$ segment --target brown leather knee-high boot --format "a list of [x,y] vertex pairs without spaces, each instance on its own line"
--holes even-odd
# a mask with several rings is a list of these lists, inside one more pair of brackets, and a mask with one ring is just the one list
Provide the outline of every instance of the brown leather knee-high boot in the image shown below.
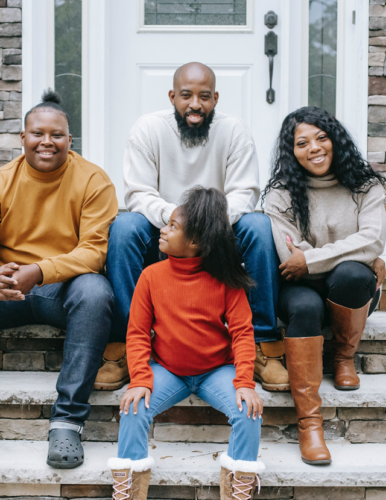
[[360,386],[360,380],[356,372],[354,365],[354,356],[362,336],[370,308],[371,300],[364,306],[358,309],[350,309],[339,305],[327,299],[331,326],[333,333],[332,351],[333,349],[333,372],[335,388],[339,390],[357,390]]
[[298,421],[298,436],[302,459],[306,463],[312,465],[326,465],[331,463],[331,456],[324,440],[323,418],[320,413],[321,399],[318,392],[322,380],[323,370],[322,360],[323,336],[315,336],[317,337],[285,338],[285,346],[287,367],[292,394],[295,404]]

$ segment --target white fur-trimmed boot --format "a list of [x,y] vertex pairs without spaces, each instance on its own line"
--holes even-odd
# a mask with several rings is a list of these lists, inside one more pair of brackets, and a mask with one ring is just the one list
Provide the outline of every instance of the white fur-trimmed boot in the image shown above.
[[154,464],[154,459],[151,457],[140,460],[136,460],[115,458],[110,458],[107,465],[111,470],[114,482],[113,487],[113,500],[146,500],[150,481],[151,468]]
[[224,452],[220,457],[221,472],[220,475],[220,500],[248,500],[252,499],[256,486],[258,486],[258,492],[260,492],[260,481],[258,473],[265,469],[265,465],[260,461],[249,461],[233,460]]

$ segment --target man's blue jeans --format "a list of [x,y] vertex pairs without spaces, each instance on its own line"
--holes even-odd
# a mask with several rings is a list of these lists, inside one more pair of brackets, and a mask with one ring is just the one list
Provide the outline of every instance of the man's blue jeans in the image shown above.
[[143,397],[139,402],[136,416],[133,412],[133,404],[130,404],[128,416],[123,412],[121,416],[119,432],[118,457],[138,460],[148,458],[148,434],[151,423],[156,415],[163,412],[194,393],[204,401],[227,416],[232,427],[227,455],[234,460],[257,461],[261,432],[262,418],[256,417],[256,421],[247,417],[247,406],[243,400],[243,409],[241,413],[236,403],[236,391],[232,382],[235,377],[235,367],[231,365],[226,365],[202,375],[181,377],[173,374],[160,365],[152,361],[150,365],[154,374],[154,385],[149,409],[146,409]]
[[66,282],[34,287],[26,296],[25,301],[16,302],[12,301],[0,302],[0,329],[16,327],[34,324],[44,324],[66,330],[63,361],[56,388],[58,393],[58,398],[52,409],[51,416],[51,421],[58,420],[83,425],[89,414],[90,408],[88,401],[102,358],[110,333],[113,314],[114,301],[113,292],[109,283],[105,277],[97,274],[84,274]]
[[[136,284],[144,267],[159,260],[158,242],[160,234],[160,230],[151,224],[142,214],[134,213],[124,213],[117,218],[110,227],[110,234],[107,258],[107,276],[113,288],[115,297],[115,310],[112,333],[110,342],[125,342],[128,320],[132,298]],[[279,263],[272,234],[270,219],[266,215],[258,213],[245,214],[233,227],[239,250],[248,273],[257,284],[256,288],[252,289],[249,294],[249,301],[253,316],[252,320],[256,342],[271,341],[280,338],[276,323],[279,286]]]

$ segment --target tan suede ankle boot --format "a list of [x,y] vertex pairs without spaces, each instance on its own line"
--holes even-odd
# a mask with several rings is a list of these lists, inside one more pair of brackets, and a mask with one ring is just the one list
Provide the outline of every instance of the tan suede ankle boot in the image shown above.
[[113,500],[146,500],[150,482],[151,468],[154,464],[154,459],[151,457],[140,460],[136,460],[113,458],[109,459],[108,466],[111,470],[114,479],[113,492]]
[[[254,462],[242,461],[236,461],[232,459],[225,453],[220,456],[221,473],[220,471],[220,500],[248,500],[252,499],[257,484],[260,493],[260,481],[257,472],[265,469],[264,463],[258,461]],[[250,471],[251,472],[241,472],[241,467]]]
[[103,358],[103,365],[99,370],[94,385],[94,389],[101,390],[117,390],[124,386],[123,385],[129,381],[129,375],[126,354],[126,343],[111,343],[107,345]]
[[324,440],[323,418],[320,413],[321,399],[318,392],[323,377],[322,352],[324,339],[321,335],[315,337],[285,338],[286,361],[291,387],[291,393],[293,397],[296,409],[298,421],[298,437],[302,460],[309,465],[326,465],[331,463],[331,456]]
[[113,478],[113,494],[112,496],[113,500],[128,500],[130,497],[131,482],[130,469],[115,469],[111,470]]
[[256,358],[254,366],[254,371],[255,379],[261,382],[263,389],[270,391],[290,391],[290,386],[288,373],[284,365],[284,358],[285,350],[283,341],[279,340],[274,342],[262,342],[256,345]]
[[332,349],[333,355],[333,367],[334,385],[337,390],[355,390],[360,388],[360,380],[356,372],[354,364],[354,357],[359,345],[365,326],[371,302],[371,300],[364,306],[358,309],[350,309],[339,305],[327,299],[331,326],[333,333]]

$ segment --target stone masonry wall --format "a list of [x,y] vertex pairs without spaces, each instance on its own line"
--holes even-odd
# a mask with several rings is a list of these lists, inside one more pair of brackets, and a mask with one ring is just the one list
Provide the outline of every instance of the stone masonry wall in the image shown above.
[[[11,484],[0,484],[0,498],[11,498],[15,500],[31,500],[35,499],[46,500],[84,500],[92,498],[96,500],[111,499],[112,495],[112,487],[107,485],[51,485],[37,484],[33,485]],[[261,500],[352,500],[386,500],[386,488],[340,487],[263,487],[259,495],[255,493],[254,498]],[[219,487],[169,486],[150,486],[147,499],[156,500],[220,500]]]
[[14,158],[21,154],[21,146],[19,134],[22,127],[22,93],[21,95],[22,63],[22,24],[21,26],[22,13],[21,8],[22,0],[0,0],[0,166],[2,166]]

